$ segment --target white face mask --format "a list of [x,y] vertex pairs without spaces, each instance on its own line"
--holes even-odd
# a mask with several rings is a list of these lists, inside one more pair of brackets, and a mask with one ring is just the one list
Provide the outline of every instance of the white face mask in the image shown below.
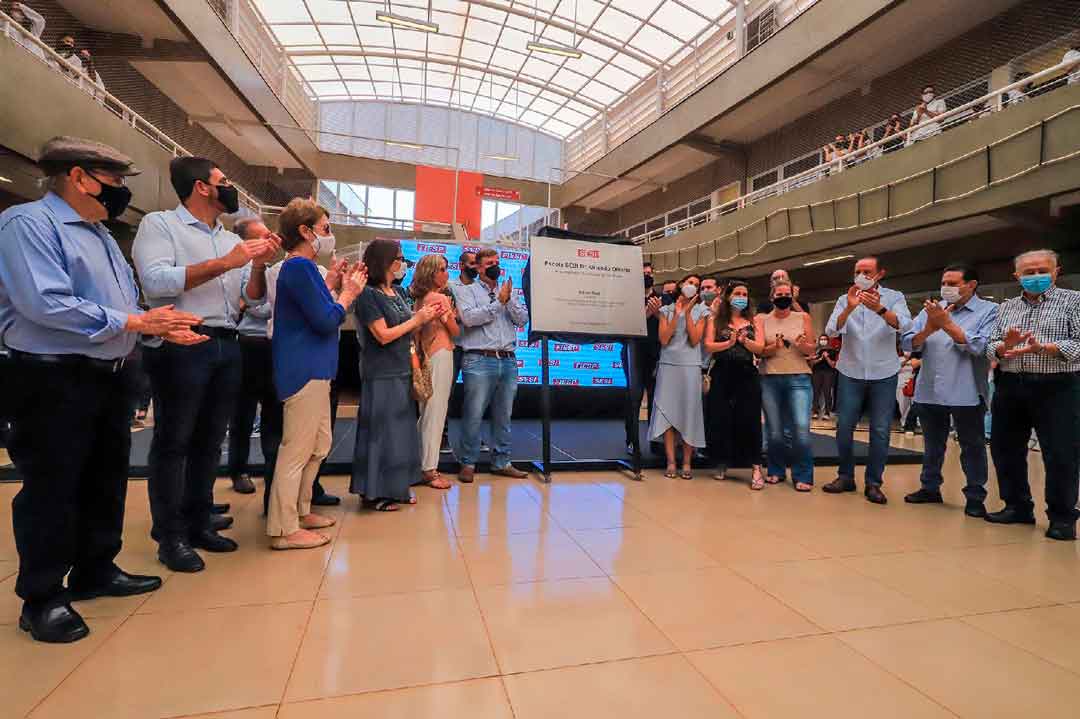
[[865,291],[873,287],[876,283],[874,279],[861,273],[854,276],[854,283],[860,290]]
[[922,93],[922,99],[924,103],[932,102],[935,96],[933,92]]
[[319,235],[313,231],[314,240],[312,242],[316,255],[330,255],[334,252],[336,245],[336,237],[331,233],[324,236]]
[[394,271],[394,278],[399,280],[403,279],[406,273],[406,268],[403,266],[398,269]]
[[697,286],[688,283],[682,287],[682,293],[684,297],[688,299],[692,299],[696,295],[698,290]]
[[961,299],[961,293],[960,288],[951,286],[941,286],[940,291],[941,298],[948,304],[954,304]]

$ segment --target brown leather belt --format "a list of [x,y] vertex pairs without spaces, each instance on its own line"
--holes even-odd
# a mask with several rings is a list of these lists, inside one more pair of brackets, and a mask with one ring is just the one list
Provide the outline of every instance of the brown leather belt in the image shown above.
[[469,349],[464,351],[467,354],[478,354],[487,357],[499,359],[507,358],[512,359],[516,357],[514,351],[491,350]]

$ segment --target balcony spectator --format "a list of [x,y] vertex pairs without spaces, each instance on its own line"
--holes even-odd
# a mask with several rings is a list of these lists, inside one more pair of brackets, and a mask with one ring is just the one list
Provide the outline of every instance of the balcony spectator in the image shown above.
[[902,135],[903,129],[903,122],[899,114],[893,113],[887,122],[883,130],[882,139],[887,141],[882,146],[882,153],[890,153],[904,146],[904,140]]
[[[1080,47],[1071,47],[1064,55],[1062,59],[1062,63],[1075,61],[1080,63]],[[1080,81],[1080,65],[1076,65],[1069,70],[1067,83],[1071,85]]]
[[830,163],[840,159],[848,153],[848,138],[842,134],[838,134],[832,143],[826,144],[823,148],[823,159],[825,163]]
[[[1009,106],[1019,104],[1026,101],[1033,89],[1033,83],[1028,82],[1019,87],[1015,87],[1007,92],[1003,100],[1003,105]],[[1021,71],[1014,76],[1014,83],[1019,82],[1031,76],[1031,72]]]
[[944,100],[936,96],[934,85],[926,85],[921,96],[921,102],[916,106],[911,120],[910,127],[915,129],[910,133],[907,145],[941,133],[941,124],[933,120],[947,111],[947,106]]
[[59,56],[66,62],[67,67],[60,67],[61,70],[74,77],[78,73],[83,71],[82,61],[76,52],[76,43],[74,37],[70,35],[65,35],[60,40],[54,49]]
[[[11,4],[9,15],[18,25],[35,38],[40,38],[46,25],[46,20],[42,15],[23,3],[15,2]],[[45,57],[44,50],[35,42],[16,30],[11,29],[7,32],[16,42],[44,61]]]
[[106,91],[105,86],[97,69],[89,49],[82,49],[78,54],[83,67],[83,71],[90,79],[96,88],[92,93],[99,102],[104,103],[104,99]]

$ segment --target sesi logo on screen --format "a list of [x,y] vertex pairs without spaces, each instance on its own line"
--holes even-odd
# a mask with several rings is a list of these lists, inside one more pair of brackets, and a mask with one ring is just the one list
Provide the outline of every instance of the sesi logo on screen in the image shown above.
[[573,369],[581,369],[600,370],[600,362],[582,361],[577,361],[573,363]]
[[613,385],[615,380],[611,377],[592,377],[592,385]]
[[615,350],[615,345],[608,343],[593,344],[593,351],[600,352],[611,352]]
[[619,369],[619,370],[623,369],[623,365],[622,361],[613,361],[611,364],[612,369]]
[[560,378],[551,378],[551,385],[579,386],[580,382],[577,378],[569,378],[564,377]]
[[580,350],[580,346],[575,344],[557,343],[553,345],[553,351],[558,352],[577,352]]

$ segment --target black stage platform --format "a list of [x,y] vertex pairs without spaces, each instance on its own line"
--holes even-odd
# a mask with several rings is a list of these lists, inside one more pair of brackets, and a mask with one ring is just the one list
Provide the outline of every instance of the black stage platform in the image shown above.
[[[576,420],[562,419],[552,421],[552,461],[628,460],[622,422],[617,420]],[[515,463],[528,463],[541,459],[542,449],[540,420],[514,420],[512,454]],[[333,445],[326,470],[328,474],[345,474],[350,473],[355,432],[355,419],[343,418],[337,422]],[[143,478],[148,474],[147,459],[153,431],[148,429],[133,433],[130,472],[131,477]],[[819,466],[835,466],[838,462],[835,440],[830,436],[813,433],[812,438],[815,464]],[[890,446],[888,462],[892,464],[921,464],[922,453]],[[651,454],[646,440],[647,422],[640,423],[643,452],[643,467],[648,468],[663,468],[663,457]],[[257,438],[252,439],[250,463],[254,472],[261,472],[263,459]],[[457,471],[458,467],[452,456],[445,454],[440,469],[448,473]],[[868,451],[865,442],[855,441],[856,462],[862,464]],[[18,480],[13,466],[0,468],[0,480]],[[458,421],[451,420],[450,432],[452,444],[456,442],[458,434]],[[483,457],[477,469],[485,472],[488,457]],[[222,464],[228,460],[223,448]],[[222,465],[222,475],[227,471]]]

